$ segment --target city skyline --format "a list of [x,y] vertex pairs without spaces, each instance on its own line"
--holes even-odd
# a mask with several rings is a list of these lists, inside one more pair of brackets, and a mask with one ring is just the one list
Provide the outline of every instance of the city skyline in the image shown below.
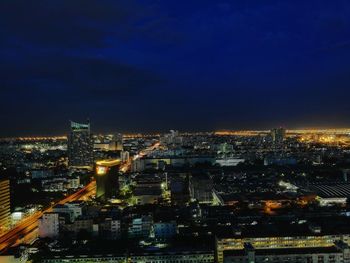
[[304,263],[350,263],[350,1],[232,0],[147,1],[143,0],[35,0],[0,1],[0,142],[0,262],[63,263],[89,262],[132,263],[259,263],[273,262]]
[[166,131],[175,127],[180,130],[263,129],[280,126],[289,127],[350,127],[348,102],[349,90],[348,63],[350,56],[348,27],[350,23],[349,13],[350,3],[343,1],[311,1],[300,3],[293,1],[252,1],[248,4],[240,1],[191,1],[187,3],[128,1],[64,1],[48,3],[39,1],[32,3],[17,0],[0,4],[2,12],[0,20],[3,38],[0,47],[1,70],[0,77],[0,95],[2,99],[0,115],[2,126],[0,136],[41,135],[65,134],[66,120],[91,118],[95,127],[102,127],[98,132],[118,131],[125,132],[135,131],[139,132]]
[[[322,133],[326,131],[330,133],[350,133],[350,127],[342,126],[318,126],[292,127],[284,125],[268,126],[245,128],[228,128],[208,129],[206,130],[202,129],[198,130],[189,128],[185,130],[180,130],[175,127],[171,127],[168,129],[163,128],[163,129],[144,130],[140,129],[130,130],[103,130],[103,127],[98,127],[94,126],[94,123],[90,121],[90,119],[78,120],[79,123],[83,123],[88,121],[91,127],[91,134],[94,135],[113,134],[117,133],[122,134],[126,136],[130,136],[139,134],[148,135],[159,135],[164,134],[172,130],[177,130],[181,133],[219,133],[217,134],[228,132],[265,132],[269,133],[273,129],[279,128],[283,128],[290,132],[304,133],[305,132],[320,132]],[[69,125],[66,124],[72,122],[71,120],[67,121],[62,133],[52,132],[48,132],[28,133],[24,132],[10,136],[1,136],[0,134],[0,139],[15,138],[33,138],[44,139],[45,137],[49,138],[53,138],[55,137],[61,139],[65,138],[68,139],[69,135]]]

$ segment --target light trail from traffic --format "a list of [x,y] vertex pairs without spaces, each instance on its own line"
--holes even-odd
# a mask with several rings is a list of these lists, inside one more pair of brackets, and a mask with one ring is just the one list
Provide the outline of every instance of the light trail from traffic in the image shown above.
[[120,171],[125,173],[126,172],[131,170],[131,168],[132,162],[147,155],[153,151],[159,148],[160,144],[159,141],[151,146],[141,151],[131,159],[121,165],[119,169]]
[[96,184],[94,180],[87,185],[83,188],[69,196],[55,203],[47,209],[38,212],[30,216],[11,230],[1,236],[0,237],[0,254],[4,252],[9,248],[14,245],[22,243],[21,240],[25,239],[25,237],[33,232],[38,230],[38,220],[44,213],[51,212],[54,206],[58,204],[63,204],[74,201],[80,200],[91,196],[95,194]]

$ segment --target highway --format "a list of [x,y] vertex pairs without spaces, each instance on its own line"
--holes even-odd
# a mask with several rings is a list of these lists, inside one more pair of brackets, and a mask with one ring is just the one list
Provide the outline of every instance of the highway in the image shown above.
[[22,243],[21,241],[28,235],[32,235],[33,231],[37,231],[38,227],[38,220],[43,214],[47,212],[51,212],[53,207],[58,204],[63,204],[74,201],[81,200],[85,200],[91,196],[95,194],[96,185],[95,180],[83,188],[76,192],[53,204],[48,208],[42,211],[40,211],[32,215],[25,219],[25,220],[9,231],[1,236],[0,237],[0,254],[6,251],[7,249],[16,244]]

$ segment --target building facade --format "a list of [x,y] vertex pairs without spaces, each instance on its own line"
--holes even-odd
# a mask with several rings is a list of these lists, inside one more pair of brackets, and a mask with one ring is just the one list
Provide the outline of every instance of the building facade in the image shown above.
[[156,252],[138,253],[131,253],[127,255],[73,255],[59,255],[48,257],[42,260],[42,262],[50,263],[71,262],[100,262],[127,263],[125,262],[134,263],[140,263],[144,262],[155,263],[214,263],[214,251],[184,251],[164,252],[160,252]]
[[306,233],[303,235],[294,235],[266,236],[246,237],[238,235],[230,237],[217,237],[216,242],[216,259],[218,263],[224,263],[224,253],[228,253],[225,251],[233,251],[237,253],[241,253],[245,249],[245,245],[249,244],[257,250],[277,249],[298,248],[328,248],[333,246],[337,242],[342,241],[348,245],[350,234],[324,234],[326,235]]
[[45,213],[38,221],[39,237],[42,238],[57,238],[59,235],[59,214],[57,213]]
[[131,222],[128,229],[128,237],[131,238],[148,238],[151,234],[153,223],[153,218],[150,216],[143,216],[139,218],[133,218]]
[[297,248],[271,249],[254,249],[250,244],[246,244],[244,250],[225,251],[224,255],[224,263],[233,263],[252,262],[257,263],[272,262],[276,263],[285,262],[312,263],[346,263],[350,262],[349,251],[349,246],[341,242],[342,243],[338,245],[336,242],[334,246],[328,247]]
[[10,210],[10,181],[6,179],[0,179],[0,234],[4,231],[6,231],[10,226],[10,215],[11,217]]

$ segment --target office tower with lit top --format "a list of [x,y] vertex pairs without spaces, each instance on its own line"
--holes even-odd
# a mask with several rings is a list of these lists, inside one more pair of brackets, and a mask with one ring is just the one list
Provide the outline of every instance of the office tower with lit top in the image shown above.
[[68,163],[70,168],[93,168],[93,140],[90,128],[90,124],[89,122],[85,124],[73,122],[71,120],[70,127],[70,133],[68,137]]
[[5,179],[0,179],[0,234],[8,229],[10,225],[10,184],[9,180]]
[[96,162],[96,172],[95,176],[96,180],[96,197],[100,200],[106,200],[115,197],[119,194],[119,167],[121,163],[120,159],[113,159],[109,160],[102,160]]

